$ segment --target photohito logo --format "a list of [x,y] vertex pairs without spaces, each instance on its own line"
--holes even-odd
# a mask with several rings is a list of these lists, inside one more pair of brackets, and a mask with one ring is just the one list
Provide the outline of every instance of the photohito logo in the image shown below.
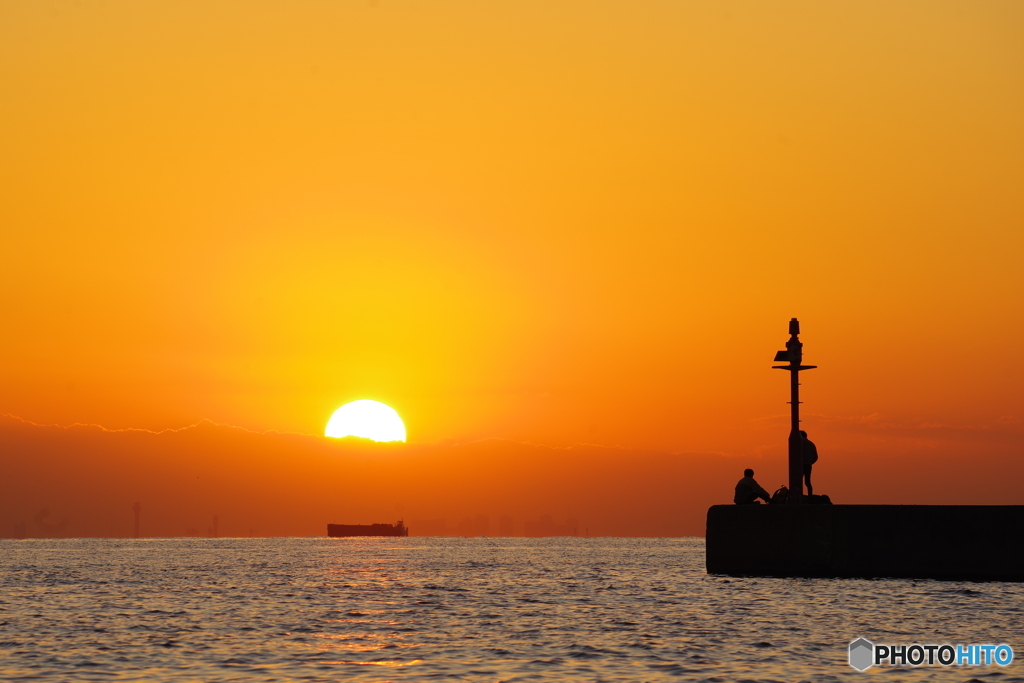
[[993,645],[989,644],[959,645],[942,644],[876,645],[864,638],[859,638],[849,643],[849,664],[859,671],[864,671],[872,666],[887,665],[934,666],[974,666],[991,665],[1008,666],[1013,660],[1014,655],[1012,647],[1006,644]]

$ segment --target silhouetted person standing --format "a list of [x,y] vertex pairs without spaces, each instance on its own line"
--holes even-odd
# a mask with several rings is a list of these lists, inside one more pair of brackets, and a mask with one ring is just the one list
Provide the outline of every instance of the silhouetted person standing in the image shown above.
[[770,500],[770,494],[759,485],[754,478],[754,471],[751,469],[744,469],[744,476],[737,484],[735,490],[734,503],[738,505],[755,504],[758,498],[764,499],[766,503]]
[[818,460],[818,454],[815,444],[808,439],[806,431],[801,430],[800,433],[802,437],[802,449],[803,475],[807,490],[807,496],[813,495],[813,489],[811,481],[812,467]]

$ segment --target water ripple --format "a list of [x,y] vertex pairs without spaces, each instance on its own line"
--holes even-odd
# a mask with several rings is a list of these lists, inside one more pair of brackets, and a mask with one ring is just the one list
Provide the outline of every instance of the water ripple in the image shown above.
[[1024,654],[1024,589],[1015,584],[976,584],[902,580],[738,579],[705,574],[702,539],[318,539],[89,539],[0,541],[0,677],[4,680],[105,681],[222,681],[451,680],[530,681],[595,680],[677,681],[996,680],[1005,683],[1024,680],[1011,667],[887,669],[860,674],[846,665],[846,645],[860,635],[879,642],[1007,642]]

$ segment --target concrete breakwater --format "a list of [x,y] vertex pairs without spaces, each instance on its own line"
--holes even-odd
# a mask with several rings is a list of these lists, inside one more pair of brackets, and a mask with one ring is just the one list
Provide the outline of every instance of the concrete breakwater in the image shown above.
[[706,540],[706,571],[715,574],[792,577],[881,577],[984,581],[1024,581],[1024,506],[844,505],[717,505],[708,510]]

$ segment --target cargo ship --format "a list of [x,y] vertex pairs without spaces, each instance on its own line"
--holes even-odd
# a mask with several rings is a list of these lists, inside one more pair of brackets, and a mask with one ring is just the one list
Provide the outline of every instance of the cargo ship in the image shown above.
[[327,534],[330,537],[408,537],[409,528],[405,527],[403,520],[399,520],[395,525],[379,523],[365,525],[327,524]]

